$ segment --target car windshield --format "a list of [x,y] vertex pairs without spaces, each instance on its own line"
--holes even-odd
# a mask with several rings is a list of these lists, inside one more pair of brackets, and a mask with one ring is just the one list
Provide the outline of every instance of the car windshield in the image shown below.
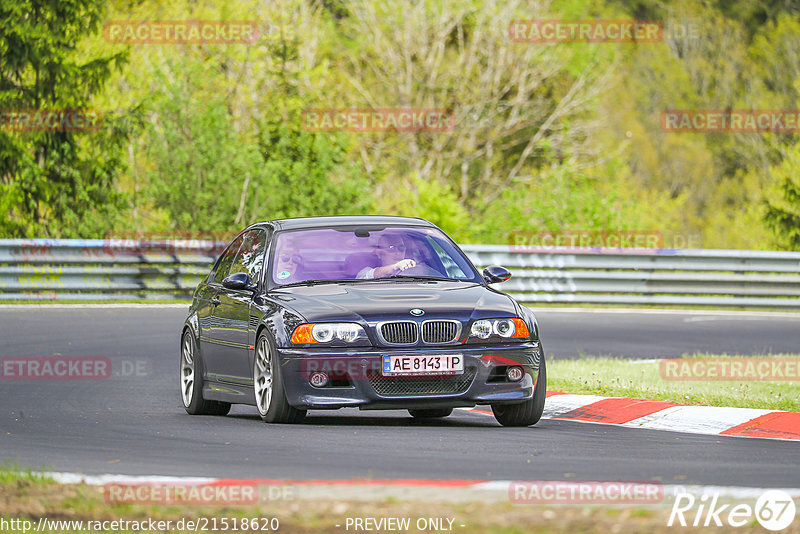
[[425,227],[387,227],[379,229],[365,228],[335,228],[286,231],[276,234],[269,270],[274,284],[283,285],[322,280],[364,280],[397,277],[445,279],[468,281],[479,281],[477,273],[468,260],[439,229]]

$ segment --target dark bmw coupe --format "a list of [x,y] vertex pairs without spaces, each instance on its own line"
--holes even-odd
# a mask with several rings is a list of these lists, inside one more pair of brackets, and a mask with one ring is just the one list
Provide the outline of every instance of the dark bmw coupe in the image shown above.
[[217,260],[209,275],[197,286],[181,338],[180,385],[184,407],[189,414],[227,414],[233,403],[255,405],[264,421],[274,423],[300,422],[308,410],[353,407],[364,409],[407,409],[416,418],[447,417],[454,408],[489,404],[498,422],[506,426],[528,426],[538,422],[543,412],[546,389],[545,359],[534,314],[509,296],[489,286],[511,277],[505,267],[489,266],[480,273],[456,244],[434,224],[421,219],[375,216],[301,218],[269,221],[252,225],[235,238]]

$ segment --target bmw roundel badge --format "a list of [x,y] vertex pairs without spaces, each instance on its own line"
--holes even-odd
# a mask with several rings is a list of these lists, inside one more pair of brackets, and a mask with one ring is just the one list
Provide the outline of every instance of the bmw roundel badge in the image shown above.
[[417,308],[415,308],[410,310],[410,314],[414,316],[421,316],[425,314],[424,310]]

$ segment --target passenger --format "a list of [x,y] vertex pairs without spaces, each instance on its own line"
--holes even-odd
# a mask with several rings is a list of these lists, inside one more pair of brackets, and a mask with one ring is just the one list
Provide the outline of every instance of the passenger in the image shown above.
[[299,254],[298,248],[293,244],[286,244],[276,253],[274,273],[274,278],[278,283],[285,284],[301,281],[297,271],[302,262],[302,258]]

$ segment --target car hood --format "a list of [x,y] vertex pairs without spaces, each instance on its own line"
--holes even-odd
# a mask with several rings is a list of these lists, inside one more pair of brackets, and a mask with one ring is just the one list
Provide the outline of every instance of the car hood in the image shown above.
[[398,281],[394,282],[376,281],[370,282],[331,284],[285,288],[274,291],[270,294],[284,306],[293,310],[308,322],[341,321],[364,321],[371,323],[390,319],[413,318],[410,309],[421,309],[424,313],[419,319],[449,318],[466,322],[472,319],[513,316],[518,314],[514,301],[509,296],[482,285],[470,282],[430,281]]

